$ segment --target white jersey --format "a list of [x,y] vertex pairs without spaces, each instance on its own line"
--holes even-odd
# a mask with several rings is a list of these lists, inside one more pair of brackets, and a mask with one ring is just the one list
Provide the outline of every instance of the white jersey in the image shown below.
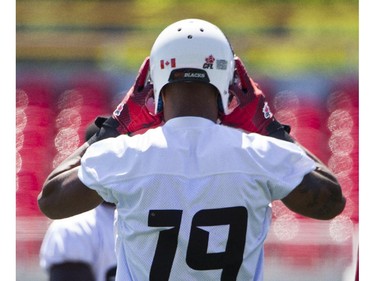
[[169,120],[164,126],[149,130],[144,134],[131,137],[123,135],[98,142],[89,147],[81,162],[78,174],[83,183],[98,192],[105,200],[116,204],[118,212],[116,251],[118,256],[117,280],[263,280],[263,245],[271,220],[270,203],[287,195],[301,182],[304,176],[315,168],[314,162],[295,144],[256,134],[246,134],[235,129],[213,123],[207,119],[196,117],[182,117]]
[[109,205],[101,204],[96,208],[87,212],[71,217],[59,220],[54,220],[48,228],[43,240],[40,251],[40,265],[44,270],[48,271],[52,265],[68,262],[81,262],[86,263],[90,266],[97,281],[103,281],[112,280],[106,277],[112,275],[113,279],[113,272],[116,268],[115,240],[114,231],[114,207]]

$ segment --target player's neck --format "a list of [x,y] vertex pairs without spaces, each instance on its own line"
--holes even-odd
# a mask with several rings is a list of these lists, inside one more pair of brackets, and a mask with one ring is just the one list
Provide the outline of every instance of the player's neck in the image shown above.
[[164,120],[167,121],[173,118],[187,116],[192,116],[205,118],[210,120],[216,122],[218,115],[218,110],[217,97],[216,92],[211,91],[206,88],[203,88],[204,90],[189,89],[188,87],[181,87],[181,89],[172,89],[163,95],[163,106]]

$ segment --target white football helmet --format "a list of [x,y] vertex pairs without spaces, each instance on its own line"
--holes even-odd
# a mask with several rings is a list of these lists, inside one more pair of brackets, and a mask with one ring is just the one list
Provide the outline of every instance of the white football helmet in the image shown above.
[[221,97],[221,102],[220,106],[225,114],[229,114],[228,105],[230,95],[228,89],[233,80],[235,63],[234,62],[234,54],[230,44],[223,32],[216,26],[206,21],[198,19],[186,19],[174,23],[165,28],[157,38],[151,50],[150,59],[150,77],[154,87],[155,113],[162,111],[162,100],[160,97],[160,93],[165,84],[183,81],[197,81],[210,83],[218,89]]

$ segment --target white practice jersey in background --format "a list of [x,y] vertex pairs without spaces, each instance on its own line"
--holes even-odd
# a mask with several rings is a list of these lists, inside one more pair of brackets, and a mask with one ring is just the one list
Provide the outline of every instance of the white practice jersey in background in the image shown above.
[[68,218],[53,221],[46,232],[40,251],[40,266],[47,271],[52,265],[67,262],[81,262],[86,263],[90,266],[97,281],[107,281],[107,274],[113,271],[116,265],[114,225],[114,206],[102,204],[96,208],[87,212]]
[[118,209],[117,236],[116,246],[118,257],[117,280],[262,280],[263,272],[263,244],[266,237],[271,219],[270,203],[286,196],[301,182],[304,176],[315,168],[314,162],[297,146],[291,143],[255,134],[245,134],[238,130],[217,124],[199,117],[182,117],[169,120],[164,126],[150,130],[144,134],[130,137],[124,135],[98,142],[89,147],[82,160],[82,165],[79,170],[79,177],[85,185],[98,191],[105,200],[116,204]]

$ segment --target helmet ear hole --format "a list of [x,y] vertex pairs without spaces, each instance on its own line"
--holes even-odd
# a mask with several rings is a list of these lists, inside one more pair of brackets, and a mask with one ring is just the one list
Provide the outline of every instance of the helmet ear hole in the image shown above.
[[155,102],[155,106],[157,106],[157,112],[162,112],[163,110],[163,103],[162,98],[159,98],[157,105]]
[[156,107],[156,113],[159,113],[163,111],[163,95],[165,87],[167,84],[163,86],[159,93],[159,98],[156,100],[155,98],[154,105],[154,110]]

